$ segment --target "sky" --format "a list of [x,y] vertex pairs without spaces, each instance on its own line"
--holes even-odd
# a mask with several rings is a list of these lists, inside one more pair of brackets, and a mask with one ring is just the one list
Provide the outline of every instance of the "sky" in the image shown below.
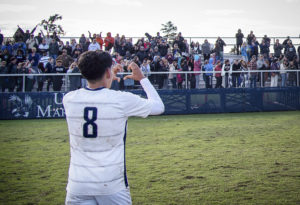
[[92,33],[98,33],[102,31],[105,34],[110,31],[114,37],[118,33],[127,37],[141,37],[147,32],[153,35],[162,28],[161,24],[172,21],[177,27],[184,37],[214,36],[233,37],[240,27],[245,35],[249,34],[250,30],[253,30],[256,36],[262,36],[266,34],[269,36],[300,36],[300,0],[208,0],[187,0],[183,1],[167,0],[55,0],[0,0],[0,26],[1,32],[5,37],[12,36],[18,25],[24,30],[31,29],[43,19],[47,19],[52,15],[56,13],[62,15],[63,19],[58,22],[64,29],[68,37],[76,37],[82,34],[88,35],[88,30]]

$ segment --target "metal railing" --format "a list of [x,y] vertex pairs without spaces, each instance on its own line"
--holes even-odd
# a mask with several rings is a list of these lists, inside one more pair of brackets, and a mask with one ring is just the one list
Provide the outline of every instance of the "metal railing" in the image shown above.
[[[184,75],[183,82],[184,88],[189,90],[191,83],[188,77],[195,74],[200,74],[200,76],[204,74],[209,74],[212,78],[212,86],[216,81],[215,74],[220,73],[221,75],[224,80],[224,74],[228,74],[230,76],[235,73],[247,75],[250,79],[251,73],[255,73],[259,79],[259,87],[270,87],[263,83],[270,82],[265,78],[264,74],[277,73],[280,75],[281,72],[285,72],[288,75],[292,75],[290,74],[296,75],[295,82],[296,86],[299,86],[300,76],[300,70],[283,70],[285,71],[279,70],[251,70],[253,71],[247,70],[249,71],[193,71],[185,71],[163,72],[149,72],[144,74],[152,79],[155,75],[167,75],[166,79],[169,79],[169,74],[175,75],[179,74]],[[70,76],[81,76],[81,73],[65,73],[61,74],[57,73],[53,73],[49,74],[0,74],[0,79],[9,78],[11,81],[11,77],[22,77],[22,92],[25,92],[26,82],[26,77],[44,77],[48,76],[50,77],[63,76],[63,86],[62,84],[63,91],[69,91],[70,86],[70,82],[69,80]],[[126,72],[122,72],[117,74],[121,78],[131,73]],[[199,84],[205,85],[205,80],[203,77]],[[157,86],[157,82],[151,82],[156,86]],[[288,82],[288,77],[286,77],[286,82]],[[177,76],[174,77],[177,78]]]

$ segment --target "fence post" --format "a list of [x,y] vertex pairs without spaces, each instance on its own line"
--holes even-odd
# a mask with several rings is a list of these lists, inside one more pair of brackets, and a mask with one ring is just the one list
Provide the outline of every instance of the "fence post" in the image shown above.
[[[261,80],[260,78],[261,83],[261,87],[263,87],[263,72],[260,72]],[[256,82],[255,81],[255,83],[256,83]]]
[[298,87],[299,85],[299,71],[297,71],[297,76],[296,80],[297,78],[297,83],[296,83]]
[[22,84],[23,82],[22,92],[25,92],[25,74],[23,74],[22,79],[23,77],[23,81]]
[[188,82],[187,74],[186,72],[185,75],[185,79],[186,89],[188,89],[188,83],[187,80]]

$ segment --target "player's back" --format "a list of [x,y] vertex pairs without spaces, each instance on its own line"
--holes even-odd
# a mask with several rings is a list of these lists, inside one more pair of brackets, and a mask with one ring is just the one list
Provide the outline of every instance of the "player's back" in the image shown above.
[[[125,161],[125,154],[124,150],[126,137],[126,126],[128,117],[133,115],[138,116],[145,117],[150,113],[151,107],[146,101],[138,96],[125,92],[115,91],[105,88],[100,88],[95,90],[91,90],[84,88],[69,93],[65,96],[63,101],[67,118],[69,132],[70,136],[71,156],[69,174],[69,180],[67,190],[72,194],[91,195],[112,194],[124,189],[127,185]],[[88,194],[85,190],[89,190]]]

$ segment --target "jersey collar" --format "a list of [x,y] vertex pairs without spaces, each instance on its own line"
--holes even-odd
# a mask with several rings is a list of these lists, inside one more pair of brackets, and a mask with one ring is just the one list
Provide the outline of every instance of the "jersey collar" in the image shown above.
[[98,91],[104,89],[106,87],[101,87],[93,89],[89,88],[87,86],[83,88],[90,91]]

